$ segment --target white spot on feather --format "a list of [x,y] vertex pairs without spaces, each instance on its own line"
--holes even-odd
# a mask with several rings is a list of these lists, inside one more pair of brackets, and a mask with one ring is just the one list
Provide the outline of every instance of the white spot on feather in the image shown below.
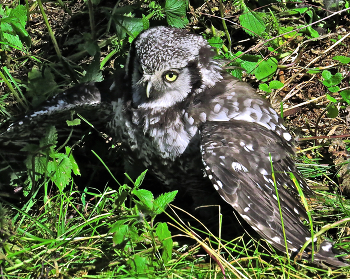
[[216,113],[218,113],[221,109],[221,105],[217,103],[214,107],[213,111]]
[[241,164],[237,162],[233,162],[231,166],[232,166],[232,167],[235,171],[239,171],[248,172],[248,169]]
[[218,180],[217,183],[217,184],[222,190],[223,186],[222,182]]
[[246,145],[245,144],[244,149],[247,151],[254,151],[253,146],[251,143]]
[[268,173],[265,169],[261,168],[260,170],[259,168],[259,172],[263,175],[268,175]]
[[241,215],[242,218],[247,221],[251,221],[251,218],[246,215]]
[[273,241],[277,243],[281,243],[281,241],[280,237],[275,236],[275,237],[272,238]]
[[332,244],[328,243],[327,245],[321,247],[323,251],[329,252],[332,247]]
[[291,136],[289,133],[283,133],[283,137],[288,141],[290,141],[292,137]]
[[205,114],[207,113],[201,112],[199,115],[199,117],[200,121],[205,122],[206,122],[207,115]]

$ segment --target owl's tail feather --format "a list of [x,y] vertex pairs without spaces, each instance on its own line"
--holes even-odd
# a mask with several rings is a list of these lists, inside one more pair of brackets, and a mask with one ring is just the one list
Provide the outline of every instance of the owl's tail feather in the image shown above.
[[[314,254],[314,262],[320,262],[337,267],[343,267],[350,266],[350,264],[347,262],[345,260],[341,255],[341,251],[340,251],[334,247],[334,243],[330,241],[323,241],[320,245],[319,250],[315,253]],[[311,245],[310,248],[305,251],[306,253],[303,253],[303,258],[309,261],[313,260],[312,259],[311,252]],[[292,257],[296,257],[298,253],[296,251],[296,253],[292,255]],[[305,254],[309,255],[305,257]]]

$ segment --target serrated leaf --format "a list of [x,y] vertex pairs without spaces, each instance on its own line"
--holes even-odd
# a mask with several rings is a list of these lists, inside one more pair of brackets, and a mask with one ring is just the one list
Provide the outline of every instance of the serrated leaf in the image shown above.
[[167,17],[167,21],[170,26],[178,28],[182,28],[186,26],[189,22],[186,16],[187,16],[186,12],[188,4],[188,1],[182,0],[184,1],[174,0],[166,0],[164,11]]
[[18,35],[14,35],[7,33],[3,33],[3,36],[6,41],[11,45],[16,47],[20,49],[23,49],[23,45]]
[[[35,173],[44,174],[47,170],[48,161],[46,156],[40,155],[35,155],[34,160],[34,171]],[[33,165],[32,167],[33,159],[33,155],[29,155],[26,159],[25,162],[26,166],[29,171],[33,171]]]
[[243,71],[242,70],[237,68],[237,69],[232,70],[230,71],[231,75],[239,79],[240,80],[242,80],[243,75]]
[[115,26],[117,34],[119,39],[125,38],[127,34],[128,35],[130,36],[129,41],[132,40],[137,37],[138,34],[142,31],[143,31],[143,23],[142,19],[138,18],[135,18],[127,16],[117,15],[113,15],[113,18],[116,23]]
[[165,264],[172,258],[173,241],[171,237],[171,234],[166,223],[158,223],[156,230],[156,234],[158,237],[158,238],[162,244],[163,248],[162,258]]
[[148,268],[148,262],[147,258],[141,256],[137,254],[133,257],[134,258],[127,261],[129,262],[127,262],[134,271],[138,274],[142,274],[146,273],[146,272]]
[[136,196],[137,196],[140,201],[142,206],[144,206],[149,210],[151,211],[153,209],[153,205],[154,199],[153,195],[150,191],[143,189],[136,189],[138,190],[133,190],[132,193]]
[[81,119],[77,118],[77,119],[70,120],[66,120],[67,125],[70,126],[77,126],[81,124]]
[[70,182],[72,169],[71,162],[66,154],[58,153],[54,153],[49,156],[55,160],[49,162],[48,165],[48,170],[51,175],[51,179],[61,191],[65,188],[68,183]]
[[136,188],[139,188],[141,185],[147,172],[147,170],[145,170],[145,171],[141,173],[135,181],[134,184]]
[[94,81],[95,82],[100,82],[103,80],[103,76],[101,71],[100,68],[100,53],[101,52],[97,51],[94,56],[94,60],[89,65],[84,72],[84,75],[80,80],[81,83]]
[[263,20],[260,16],[259,13],[251,11],[246,8],[243,14],[239,16],[239,19],[240,23],[244,29],[244,31],[250,35],[255,36],[259,36],[263,34],[265,32],[266,28],[265,24]]
[[11,9],[9,16],[15,18],[21,26],[23,28],[25,27],[27,20],[27,8],[23,5],[17,5],[15,8]]
[[174,200],[176,195],[179,192],[177,191],[173,191],[171,192],[170,192],[162,194],[159,197],[158,196],[154,202],[154,214],[157,215],[161,213],[165,210],[166,206]]
[[71,152],[71,148],[67,146],[65,147],[66,155],[70,157],[68,157],[70,161],[72,168],[72,170],[75,175],[79,175],[80,176],[81,174],[77,163]]
[[27,94],[32,98],[32,105],[35,107],[44,101],[50,96],[53,96],[58,90],[58,86],[54,79],[54,76],[49,68],[50,67],[46,67],[43,72],[38,70],[37,68],[33,68],[28,74],[28,84],[25,86],[27,90]]
[[269,59],[261,61],[258,65],[254,72],[255,75],[258,80],[262,80],[268,77],[276,72],[278,64],[277,60],[274,58],[269,58]]
[[36,152],[39,148],[39,146],[35,144],[28,144],[21,149],[19,150],[22,151],[27,151],[31,153]]
[[100,50],[99,46],[98,46],[97,42],[91,39],[89,39],[85,41],[83,45],[83,48],[87,51],[90,56],[95,56]]
[[56,147],[57,143],[57,141],[58,137],[56,128],[54,126],[50,126],[46,128],[46,132],[44,137],[40,140],[40,147],[49,146],[49,147],[51,150]]
[[218,49],[222,48],[223,44],[223,40],[219,37],[213,37],[209,39],[208,42],[210,46],[217,48],[220,48]]
[[116,245],[121,244],[127,237],[128,229],[129,229],[128,225],[122,224],[117,225],[119,226],[113,226],[113,231],[109,231],[112,232],[114,232],[113,239],[113,243]]
[[12,21],[12,27],[16,35],[20,37],[21,42],[23,42],[29,47],[31,44],[31,39],[29,35],[25,29],[18,21],[14,21],[13,23]]

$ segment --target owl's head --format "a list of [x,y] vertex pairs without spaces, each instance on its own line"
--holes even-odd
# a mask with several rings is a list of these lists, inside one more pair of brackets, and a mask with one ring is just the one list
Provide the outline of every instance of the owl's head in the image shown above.
[[222,79],[220,66],[212,58],[215,54],[212,49],[204,38],[181,29],[160,26],[145,31],[138,36],[134,41],[130,49],[127,68],[127,77],[131,81],[132,91],[132,101],[134,107],[168,108],[182,101],[191,94],[195,94],[206,88],[214,86],[218,81]]

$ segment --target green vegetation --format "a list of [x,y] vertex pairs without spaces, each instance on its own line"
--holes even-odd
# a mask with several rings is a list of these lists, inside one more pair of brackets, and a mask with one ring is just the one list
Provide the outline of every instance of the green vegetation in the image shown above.
[[[188,28],[203,35],[215,49],[218,59],[222,59],[228,72],[241,79],[247,79],[282,112],[288,126],[300,138],[301,146],[297,157],[300,169],[318,194],[316,199],[304,203],[313,219],[314,236],[320,234],[336,241],[339,247],[350,253],[349,224],[350,213],[348,153],[350,149],[348,128],[350,99],[349,80],[350,48],[348,20],[350,2],[346,0],[333,13],[324,11],[318,2],[310,6],[296,1],[195,1],[180,0],[104,1],[46,1],[4,1],[0,6],[0,119],[5,131],[8,119],[26,111],[76,83],[102,80],[116,69],[123,68],[130,43],[143,30],[155,25],[168,25],[180,28]],[[175,199],[176,191],[156,195],[144,187],[146,173],[142,173],[135,181],[116,167],[104,162],[105,158],[92,149],[95,168],[108,174],[105,184],[92,180],[79,184],[80,168],[72,151],[71,133],[82,121],[72,116],[66,123],[72,131],[63,143],[58,143],[58,133],[52,125],[38,144],[27,146],[26,172],[27,178],[23,186],[25,199],[19,202],[0,195],[0,270],[2,278],[213,278],[269,278],[346,278],[350,276],[349,268],[337,269],[316,266],[302,261],[295,262],[276,250],[263,240],[252,238],[245,232],[231,240],[220,238],[226,224],[219,209],[218,236],[194,217],[175,206],[169,205]],[[323,35],[339,30],[339,26],[347,30],[331,36]],[[339,138],[342,144],[332,142],[334,138]],[[119,146],[113,146],[112,151],[116,152]],[[332,3],[326,2],[328,9]]]

